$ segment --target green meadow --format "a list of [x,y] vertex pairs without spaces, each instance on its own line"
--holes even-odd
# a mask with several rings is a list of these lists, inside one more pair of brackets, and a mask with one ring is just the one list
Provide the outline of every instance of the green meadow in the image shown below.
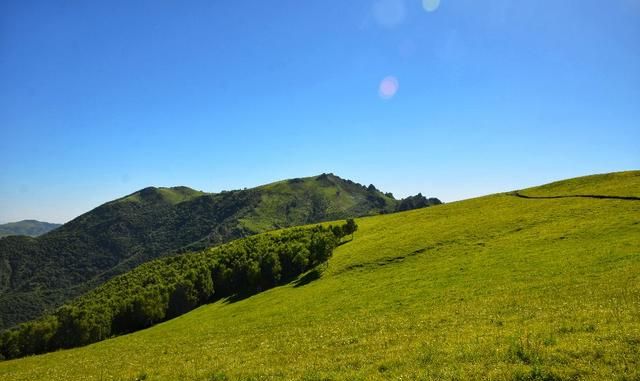
[[[82,347],[0,363],[0,380],[387,380],[640,380],[640,200],[585,198],[527,199],[504,193],[410,211],[356,219],[359,228],[353,239],[338,247],[328,263],[290,283],[249,297],[228,299],[200,307],[187,314],[145,330]],[[524,195],[546,197],[550,196],[593,195],[640,197],[640,171],[584,177],[520,191]]]

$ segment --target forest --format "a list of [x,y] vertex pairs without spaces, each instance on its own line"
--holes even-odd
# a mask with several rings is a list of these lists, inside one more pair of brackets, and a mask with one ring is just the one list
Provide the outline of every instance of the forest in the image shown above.
[[210,248],[197,252],[162,258],[144,264],[125,274],[114,278],[90,292],[66,304],[36,320],[21,324],[16,328],[5,331],[0,335],[0,359],[8,359],[89,344],[111,337],[139,330],[185,313],[203,304],[226,297],[253,294],[290,280],[303,273],[327,261],[343,237],[353,234],[358,226],[351,219],[341,226],[297,228],[240,239],[224,245]]

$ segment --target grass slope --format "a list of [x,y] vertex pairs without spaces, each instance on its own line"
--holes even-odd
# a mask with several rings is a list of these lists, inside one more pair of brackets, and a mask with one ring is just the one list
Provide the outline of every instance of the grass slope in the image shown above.
[[[267,380],[271,379],[340,380],[376,379],[599,380],[636,380],[640,378],[640,201],[580,198],[544,199],[523,199],[510,194],[499,194],[425,209],[358,219],[359,229],[354,240],[338,248],[323,275],[317,280],[282,286],[240,301],[214,303],[152,328],[82,348],[0,363],[0,380]],[[576,181],[583,182],[580,192],[626,195],[639,193],[640,172],[628,172],[575,180],[522,191],[546,197],[571,192]]]
[[542,186],[524,190],[521,193],[528,196],[568,196],[591,195],[627,197],[640,197],[640,177],[636,171],[613,173],[588,176],[550,183]]

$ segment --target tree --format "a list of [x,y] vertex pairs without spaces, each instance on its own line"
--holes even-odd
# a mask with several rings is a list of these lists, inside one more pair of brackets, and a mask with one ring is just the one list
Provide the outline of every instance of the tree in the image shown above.
[[311,241],[309,245],[310,252],[309,257],[311,266],[314,266],[327,261],[332,254],[333,249],[336,247],[338,242],[340,238],[335,236],[334,234],[319,233],[312,236]]
[[198,300],[198,304],[203,304],[209,301],[212,297],[214,293],[214,288],[213,281],[211,275],[211,269],[206,266],[202,266],[197,268],[195,274],[194,272],[192,276]]
[[171,294],[169,301],[167,313],[166,312],[167,317],[176,317],[189,311],[196,307],[198,303],[198,296],[194,286],[193,282],[188,279],[184,279],[178,283]]
[[261,269],[262,283],[261,287],[264,289],[277,285],[281,278],[282,267],[277,253],[273,252],[267,252],[262,259],[261,264]]
[[403,211],[427,207],[431,205],[438,205],[442,203],[439,199],[435,198],[430,198],[428,199],[420,193],[414,196],[410,196],[401,200],[397,206],[395,211]]
[[338,239],[341,239],[344,235],[343,230],[341,226],[330,226],[330,229],[335,237]]
[[342,227],[344,235],[351,235],[351,239],[353,239],[353,234],[354,236],[355,231],[357,231],[358,227],[354,220],[355,219],[346,219],[346,224]]

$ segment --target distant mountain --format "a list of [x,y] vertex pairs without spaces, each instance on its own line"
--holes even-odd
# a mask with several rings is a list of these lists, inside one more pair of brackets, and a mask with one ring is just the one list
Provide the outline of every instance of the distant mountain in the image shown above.
[[123,273],[142,263],[169,254],[195,250],[273,229],[338,219],[391,212],[441,203],[436,199],[428,199],[420,195],[397,201],[391,194],[384,194],[371,185],[367,187],[331,174],[323,174],[319,176],[286,180],[250,189],[207,193],[185,187],[163,188],[150,187],[105,204],[40,237],[11,236],[0,239],[0,330],[31,319],[71,298],[86,292],[116,275]]
[[0,224],[0,237],[12,235],[22,235],[36,237],[46,233],[62,225],[60,224],[50,223],[33,220],[22,220],[22,221],[3,224]]

